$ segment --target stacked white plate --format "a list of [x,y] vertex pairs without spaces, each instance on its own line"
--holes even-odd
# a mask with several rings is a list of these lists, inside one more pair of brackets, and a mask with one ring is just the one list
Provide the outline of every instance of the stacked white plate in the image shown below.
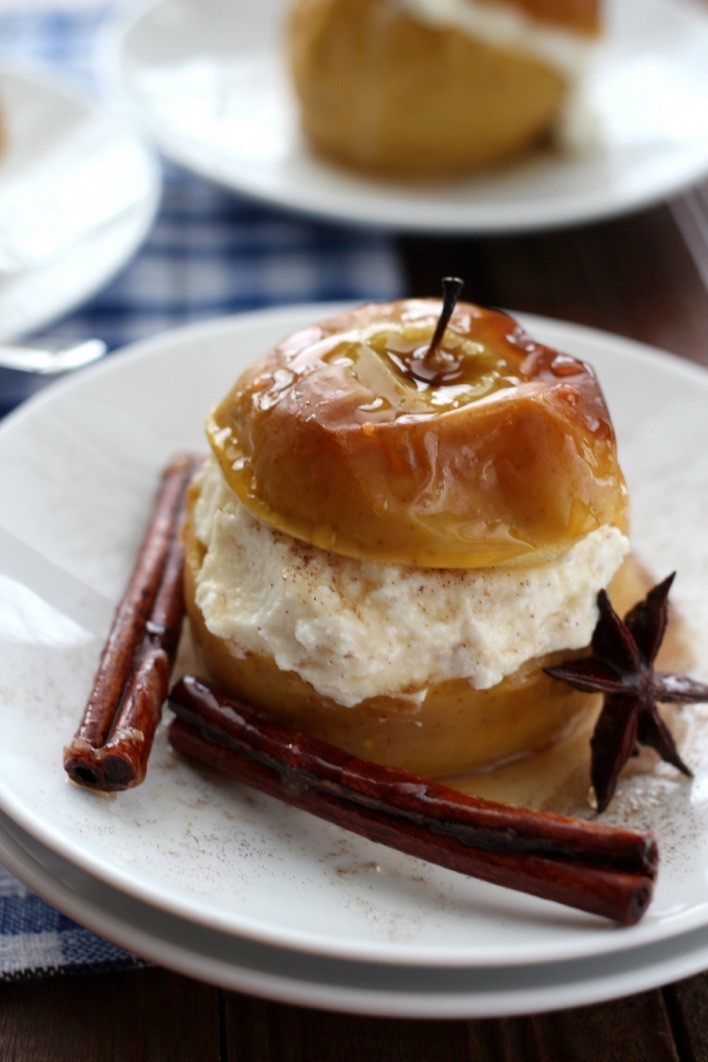
[[[334,307],[310,306],[207,323],[151,340],[52,386],[0,426],[0,858],[42,895],[90,928],[164,965],[231,987],[292,1001],[365,1013],[439,1017],[498,1015],[580,1004],[633,992],[696,972],[708,965],[708,708],[682,710],[676,737],[696,776],[689,781],[654,759],[625,777],[613,820],[656,831],[663,860],[654,902],[640,925],[624,930],[561,907],[485,885],[375,845],[179,760],[159,731],[147,781],[134,790],[106,799],[68,784],[62,768],[62,747],[76,728],[113,610],[133,562],[160,470],[177,451],[204,449],[202,418],[243,367],[285,334],[332,311]],[[634,543],[641,557],[659,576],[677,565],[676,604],[695,633],[696,659],[708,665],[708,552],[703,531],[708,521],[708,373],[628,341],[549,320],[525,320],[534,337],[592,361],[599,373],[613,414],[633,501]]]

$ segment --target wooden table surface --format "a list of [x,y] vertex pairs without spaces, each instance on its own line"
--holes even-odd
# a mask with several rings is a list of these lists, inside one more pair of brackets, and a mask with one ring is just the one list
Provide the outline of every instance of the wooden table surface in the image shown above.
[[[202,984],[162,969],[148,968],[125,972],[0,986],[0,1058],[6,1062],[132,1059],[249,1062],[377,1059],[388,1062],[537,1060],[565,1062],[708,1060],[708,974],[623,1000],[572,1010],[501,1020],[447,1021],[402,1021],[340,1015],[264,1001]],[[476,301],[578,322],[648,342],[708,367],[708,185],[670,203],[622,219],[547,234],[494,238],[407,238],[399,240],[411,294],[437,294],[441,275],[456,274],[466,278],[466,296]]]

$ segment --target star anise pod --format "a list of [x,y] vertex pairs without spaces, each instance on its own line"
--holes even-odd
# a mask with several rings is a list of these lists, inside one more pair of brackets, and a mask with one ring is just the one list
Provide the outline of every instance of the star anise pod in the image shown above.
[[591,740],[591,778],[598,812],[606,809],[614,793],[619,775],[627,760],[638,752],[638,743],[653,748],[664,759],[686,775],[691,776],[691,772],[680,756],[668,727],[659,715],[657,702],[684,703],[708,701],[708,685],[700,684],[683,675],[655,672],[653,666],[667,627],[669,591],[675,577],[674,573],[649,592],[622,620],[615,612],[604,589],[598,594],[599,618],[592,637],[590,656],[575,659],[547,669],[547,674],[585,692],[600,692],[605,695],[604,704]]

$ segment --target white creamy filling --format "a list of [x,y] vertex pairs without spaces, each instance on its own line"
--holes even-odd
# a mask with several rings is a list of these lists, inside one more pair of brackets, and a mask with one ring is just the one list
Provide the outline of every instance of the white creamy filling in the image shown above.
[[211,458],[202,474],[202,487],[195,511],[196,534],[207,549],[197,584],[196,601],[211,634],[226,640],[235,656],[251,653],[272,656],[281,670],[295,671],[321,694],[348,708],[375,695],[421,696],[429,685],[449,679],[466,678],[475,689],[491,688],[530,659],[552,651],[578,649],[589,643],[597,617],[597,590],[607,586],[629,549],[627,538],[614,527],[604,526],[579,541],[562,557],[537,566],[473,570],[432,570],[364,562],[339,556],[301,542],[253,518],[224,481],[217,463]]
[[559,148],[569,155],[584,155],[597,146],[599,135],[597,119],[586,98],[583,83],[591,59],[597,47],[593,38],[581,33],[549,25],[533,18],[522,10],[503,3],[483,2],[476,0],[394,0],[398,7],[419,21],[434,28],[452,28],[465,32],[490,46],[516,50],[536,58],[558,71],[568,81],[568,90],[555,133],[555,140]]
[[553,67],[573,82],[585,66],[594,42],[588,35],[551,25],[534,18],[521,9],[506,4],[474,0],[395,0],[398,6],[419,21],[435,28],[452,28],[465,32],[491,46],[513,49],[535,57]]

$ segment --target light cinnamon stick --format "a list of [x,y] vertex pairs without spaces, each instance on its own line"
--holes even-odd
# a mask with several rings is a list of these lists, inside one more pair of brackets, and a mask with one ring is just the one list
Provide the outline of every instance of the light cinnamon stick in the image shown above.
[[101,657],[84,713],[75,735],[64,751],[64,768],[76,783],[103,791],[119,790],[139,784],[145,777],[147,762],[167,691],[181,631],[184,609],[182,584],[183,552],[179,534],[187,486],[199,463],[194,457],[182,456],[174,460],[164,472],[151,517],[130,578],[117,609]]
[[177,682],[168,700],[177,717],[170,725],[169,740],[175,749],[207,765],[217,767],[264,792],[378,842],[473,877],[550,900],[629,925],[639,920],[650,903],[658,861],[656,841],[650,834],[493,803],[401,771],[363,761],[317,739],[264,720],[257,713],[190,675]]

